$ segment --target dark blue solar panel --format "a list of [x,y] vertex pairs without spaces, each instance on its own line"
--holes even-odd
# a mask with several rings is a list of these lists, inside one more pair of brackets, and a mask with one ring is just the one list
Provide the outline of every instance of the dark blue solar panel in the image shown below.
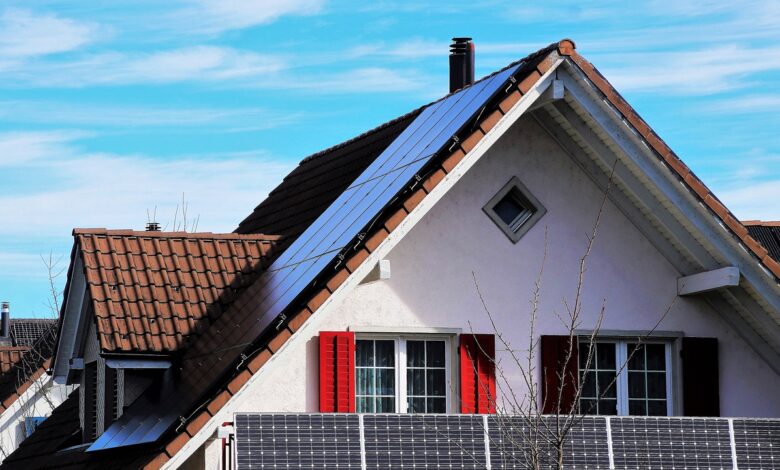
[[[557,469],[557,451],[550,441],[557,426],[556,417],[550,416],[529,418],[516,416],[495,415],[489,417],[488,431],[490,451],[491,468],[499,469],[534,468],[533,461],[539,469]],[[563,445],[563,460],[567,469],[609,469],[609,451],[605,418],[588,416],[580,419],[572,425]]]
[[260,469],[322,469],[361,469],[361,457],[359,419],[357,415],[333,414],[290,415],[284,414],[237,414],[234,423],[236,438],[236,466],[237,470]]
[[[511,75],[516,72],[520,65],[516,65],[427,107],[376,159],[279,257],[252,287],[252,291],[258,293],[252,302],[260,320],[244,333],[249,336],[259,329],[266,329],[338,255],[379,213],[454,135],[482,109],[490,98],[503,87]],[[89,449],[96,450],[155,441],[173,422],[183,404],[178,401],[165,408],[166,417],[159,419],[151,410],[164,408],[158,404],[145,410],[145,418],[124,417],[114,424]]]
[[732,461],[728,423],[727,419],[701,419],[654,417],[611,417],[612,444],[615,468],[620,469],[652,468],[663,469],[697,468],[702,469],[731,469]]
[[486,469],[486,453],[483,417],[478,415],[430,415],[408,414],[364,415],[364,442],[366,469],[388,469],[392,468],[405,469]]

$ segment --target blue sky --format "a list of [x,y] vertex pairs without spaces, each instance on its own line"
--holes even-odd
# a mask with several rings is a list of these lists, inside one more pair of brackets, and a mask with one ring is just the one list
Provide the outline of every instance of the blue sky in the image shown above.
[[231,231],[302,157],[351,137],[443,95],[447,90],[447,46],[452,36],[472,36],[477,46],[478,77],[566,36],[576,40],[579,52],[595,64],[654,128],[741,219],[780,219],[780,91],[780,3],[769,1],[716,2],[712,1],[566,2],[470,1],[351,2],[322,0],[223,0],[100,2],[43,0],[36,2],[4,1],[0,6],[0,299],[11,301],[14,316],[48,316],[46,268],[40,255],[62,257],[59,268],[68,267],[72,227],[142,228],[156,206],[157,219],[169,228],[184,194],[190,220],[199,216],[198,231]]

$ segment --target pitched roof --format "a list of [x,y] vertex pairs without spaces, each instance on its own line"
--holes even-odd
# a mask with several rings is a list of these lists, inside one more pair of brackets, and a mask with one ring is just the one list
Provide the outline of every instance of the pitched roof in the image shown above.
[[[196,435],[203,427],[284,344],[350,276],[405,218],[482,139],[559,58],[568,57],[571,63],[579,67],[656,154],[680,179],[734,234],[738,236],[770,271],[780,277],[780,265],[767,261],[766,250],[748,235],[747,231],[660,139],[597,71],[593,66],[577,54],[571,41],[565,40],[537,52],[519,62],[523,65],[506,87],[502,96],[482,109],[466,134],[460,135],[453,145],[438,153],[419,181],[403,190],[381,213],[365,233],[355,234],[355,242],[337,270],[324,270],[318,278],[287,310],[286,320],[250,343],[238,341],[241,333],[234,327],[253,312],[245,310],[248,304],[257,299],[247,297],[238,300],[212,323],[211,327],[195,338],[177,368],[181,379],[173,393],[162,400],[156,408],[131,406],[122,419],[158,422],[161,410],[186,417],[180,425],[170,430],[158,444],[158,452],[149,465],[158,466],[177,454],[192,436]],[[238,229],[250,231],[253,223],[261,224],[261,215],[247,218]],[[300,190],[315,190],[316,178],[310,182],[300,181]],[[294,238],[302,232],[300,228],[287,232]],[[115,449],[93,453],[99,455],[122,451]],[[289,196],[295,193],[293,186],[288,186]],[[329,161],[326,156],[318,165]],[[285,204],[280,195],[278,203]],[[347,158],[343,155],[332,158]]]
[[169,353],[177,351],[198,328],[207,328],[208,319],[217,317],[236,297],[241,290],[252,283],[260,272],[267,267],[279,236],[173,232],[138,232],[126,230],[76,229],[74,233],[76,247],[83,262],[102,352],[118,353],[140,352]]
[[[50,364],[56,337],[56,321],[44,320],[34,320],[37,329],[33,330],[39,335],[29,345],[21,346],[8,346],[0,348],[0,412],[5,411],[31,386],[33,382],[43,375]],[[23,323],[27,320],[17,320]]]
[[743,221],[751,237],[757,240],[769,253],[769,255],[780,263],[780,221],[761,221],[755,220],[753,221]]
[[85,446],[79,446],[81,433],[79,415],[79,392],[77,388],[69,396],[46,420],[42,422],[31,436],[21,442],[20,446],[2,462],[2,469],[19,469],[26,470],[38,468],[55,469],[85,469],[126,468],[130,469],[141,468],[150,458],[149,452],[136,448],[121,450],[101,454],[85,453]]
[[10,333],[14,344],[18,346],[30,346],[34,343],[53,326],[57,323],[56,319],[12,319],[10,321]]

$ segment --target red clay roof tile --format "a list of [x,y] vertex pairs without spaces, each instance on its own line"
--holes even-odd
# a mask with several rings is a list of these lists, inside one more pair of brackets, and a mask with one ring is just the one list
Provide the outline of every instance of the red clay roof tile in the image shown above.
[[141,352],[170,353],[180,349],[184,342],[208,317],[208,310],[222,311],[235,297],[235,293],[249,285],[267,265],[279,236],[196,233],[135,232],[123,230],[77,229],[73,233],[82,259],[103,352]]

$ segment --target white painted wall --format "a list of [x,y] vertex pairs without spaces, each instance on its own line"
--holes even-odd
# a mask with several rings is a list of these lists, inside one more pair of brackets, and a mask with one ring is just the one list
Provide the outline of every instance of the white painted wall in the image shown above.
[[[532,289],[542,265],[546,231],[548,251],[542,282],[540,313],[537,328],[539,334],[564,334],[555,312],[565,314],[564,299],[572,303],[577,282],[578,263],[586,247],[586,233],[592,230],[602,194],[586,175],[532,120],[524,118],[512,128],[390,253],[392,278],[360,286],[327,318],[319,319],[316,331],[308,328],[285,352],[274,359],[252,398],[239,408],[243,411],[283,411],[312,412],[318,410],[317,330],[343,330],[371,326],[402,326],[458,328],[487,333],[492,332],[476,291],[472,271],[500,328],[519,347],[526,346]],[[652,328],[672,302],[676,303],[658,329],[681,332],[689,336],[718,337],[720,350],[721,411],[724,416],[780,416],[780,377],[700,299],[676,297],[678,273],[645,238],[613,205],[607,204],[586,273],[583,328],[593,328],[602,302],[606,304],[603,330],[639,330]],[[514,175],[547,207],[547,214],[515,245],[482,212],[483,205]],[[511,370],[505,357],[505,369]]]
[[[317,313],[250,382],[247,390],[230,402],[219,418],[233,412],[318,412],[318,331],[356,329],[366,326],[458,328],[479,333],[493,332],[475,289],[473,271],[498,327],[518,348],[527,347],[531,293],[543,261],[546,233],[548,250],[542,282],[538,334],[565,334],[556,313],[564,314],[564,301],[572,302],[577,282],[578,264],[586,245],[586,233],[591,232],[602,194],[573,161],[531,120],[523,118],[508,132],[390,253],[392,279],[359,286],[324,317]],[[593,328],[603,301],[607,307],[602,330],[646,330],[652,328],[673,301],[674,305],[659,329],[688,335],[719,338],[721,415],[780,417],[780,378],[706,303],[695,298],[676,298],[678,273],[614,206],[607,204],[586,274],[583,329]],[[481,208],[513,176],[517,176],[548,210],[545,216],[516,244],[512,244],[484,213]],[[516,390],[523,390],[505,352],[498,351],[498,359],[515,382]]]
[[12,405],[0,415],[0,464],[8,454],[14,451],[25,438],[24,421],[26,417],[48,417],[56,407],[60,405],[67,398],[73,387],[54,383],[51,376],[45,374],[35,382]]

